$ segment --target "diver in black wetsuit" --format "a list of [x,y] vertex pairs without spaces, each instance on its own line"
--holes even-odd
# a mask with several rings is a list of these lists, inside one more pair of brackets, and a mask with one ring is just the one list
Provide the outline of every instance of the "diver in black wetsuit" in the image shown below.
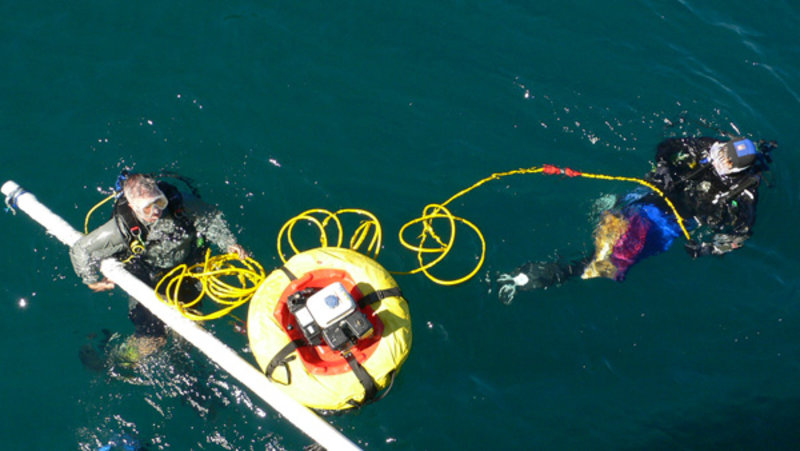
[[[685,244],[685,249],[692,258],[708,255],[721,255],[738,248],[750,237],[755,220],[761,174],[770,162],[769,152],[776,146],[774,142],[759,142],[758,148],[750,139],[740,138],[725,140],[708,137],[695,138],[672,138],[662,141],[657,148],[655,168],[644,178],[664,192],[685,220],[685,227],[693,231],[692,240]],[[666,251],[683,232],[673,212],[662,198],[655,193],[632,192],[603,214],[594,232],[595,252],[592,258],[568,263],[557,261],[527,262],[511,273],[498,276],[500,299],[507,303],[513,299],[517,289],[530,290],[557,285],[574,276],[585,278],[603,277],[621,281],[630,267],[643,258]]]

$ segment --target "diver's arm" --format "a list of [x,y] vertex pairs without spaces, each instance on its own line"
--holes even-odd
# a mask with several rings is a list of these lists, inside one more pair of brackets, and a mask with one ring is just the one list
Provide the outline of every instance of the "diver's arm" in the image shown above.
[[687,153],[696,158],[705,150],[709,149],[717,140],[710,137],[703,137],[699,138],[669,138],[660,142],[656,151],[656,163],[663,162],[675,164],[677,159],[681,158],[681,152]]
[[679,189],[681,182],[694,177],[698,173],[703,171],[706,167],[702,162],[708,149],[717,141],[713,138],[707,137],[699,138],[668,138],[659,143],[656,152],[654,167],[645,177],[649,182],[653,183],[668,195],[675,189]]
[[546,289],[552,286],[560,285],[567,280],[575,276],[580,276],[587,262],[583,260],[566,263],[559,261],[529,262],[522,265],[515,270],[517,284],[521,290]]
[[507,304],[511,303],[518,289],[525,291],[537,289],[546,289],[555,285],[559,285],[568,279],[582,274],[588,260],[584,259],[567,263],[560,261],[551,261],[529,262],[522,265],[510,274],[502,274],[498,276],[497,281],[500,285],[498,294],[502,302]]
[[112,219],[80,239],[70,248],[70,258],[75,272],[82,280],[84,284],[88,285],[93,289],[102,289],[108,285],[103,284],[99,275],[99,266],[101,261],[125,250],[127,246],[125,239],[119,231],[116,222]]
[[690,242],[685,245],[687,252],[694,258],[709,255],[723,255],[741,247],[752,234],[752,229],[755,223],[758,196],[757,186],[745,190],[733,200],[728,202],[725,207],[729,209],[729,215],[732,219],[728,223],[716,228],[716,232],[703,242],[698,243]]
[[742,247],[745,241],[750,238],[756,217],[756,207],[758,199],[757,184],[753,187],[746,189],[730,202],[730,208],[735,211],[731,212],[734,219],[732,224],[712,237],[713,248],[712,255],[721,255]]
[[244,248],[237,243],[237,240],[224,217],[223,213],[218,209],[197,198],[185,195],[184,200],[185,208],[198,232],[222,251],[237,253],[241,259],[246,255]]
[[552,261],[530,261],[521,265],[510,274],[502,274],[497,281],[506,284],[513,284],[515,288],[525,291],[537,289],[546,289],[552,286],[561,284],[574,276],[580,276],[583,272],[588,260],[584,259],[570,262],[569,263],[558,260]]
[[751,233],[739,234],[719,233],[714,235],[710,241],[699,242],[690,241],[685,244],[685,249],[689,255],[695,258],[710,255],[722,255],[732,251],[741,247],[749,237]]

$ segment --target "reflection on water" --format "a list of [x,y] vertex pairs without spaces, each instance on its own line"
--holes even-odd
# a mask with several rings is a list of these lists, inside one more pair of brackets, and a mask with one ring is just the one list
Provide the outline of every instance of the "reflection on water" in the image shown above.
[[212,364],[179,337],[171,336],[165,345],[150,349],[151,343],[147,343],[137,350],[133,348],[141,342],[104,331],[96,336],[80,350],[81,361],[97,374],[81,401],[89,423],[77,432],[80,450],[129,450],[184,449],[200,447],[211,444],[222,449],[283,449],[279,444],[281,437],[263,429],[271,420],[284,421],[274,416],[270,418],[265,410],[258,406],[242,388],[230,380],[228,375]]

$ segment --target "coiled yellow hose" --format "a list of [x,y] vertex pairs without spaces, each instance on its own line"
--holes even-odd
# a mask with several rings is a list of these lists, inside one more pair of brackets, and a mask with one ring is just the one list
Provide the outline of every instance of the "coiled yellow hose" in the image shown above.
[[[211,257],[210,249],[206,254],[204,262],[189,266],[185,264],[178,265],[165,275],[155,287],[156,294],[162,301],[173,306],[187,318],[197,321],[204,321],[220,318],[249,301],[266,276],[264,269],[257,261],[249,257],[241,259],[234,253]],[[199,282],[202,288],[196,298],[189,300],[181,300],[179,295],[182,284]],[[199,311],[200,303],[206,296],[221,307],[212,313],[204,314]]]

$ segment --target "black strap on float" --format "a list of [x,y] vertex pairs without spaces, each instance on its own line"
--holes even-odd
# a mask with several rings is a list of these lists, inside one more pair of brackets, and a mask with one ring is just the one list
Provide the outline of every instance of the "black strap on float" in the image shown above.
[[[295,359],[291,354],[300,348],[308,345],[305,339],[295,339],[284,346],[272,359],[265,370],[265,374],[271,381],[287,385],[291,385],[291,372],[289,368],[288,363]],[[351,352],[345,352],[340,355],[342,355],[365,390],[364,400],[360,403],[350,400],[349,403],[355,407],[359,407],[382,398],[390,390],[394,380],[394,370],[391,375],[392,380],[389,386],[381,397],[375,398],[378,390],[374,380]],[[277,380],[272,376],[274,372],[280,366],[284,366],[287,378],[285,383]]]
[[364,368],[357,360],[355,356],[350,352],[343,352],[342,355],[347,361],[353,372],[365,390],[365,394],[362,402],[360,403],[350,400],[347,402],[356,407],[360,407],[374,400],[378,390],[374,380]]
[[[357,408],[384,398],[391,390],[395,379],[396,369],[389,374],[390,379],[389,383],[380,396],[376,396],[378,392],[377,386],[374,380],[371,376],[357,360],[351,352],[346,352],[341,354],[347,361],[353,372],[365,390],[365,395],[361,403],[349,399],[348,403]],[[374,291],[358,300],[358,307],[362,309],[369,305],[387,298],[396,296],[398,297],[402,296],[402,292],[399,286],[387,289]]]
[[377,387],[374,393],[370,394],[366,392],[364,399],[360,403],[353,400],[349,400],[348,403],[355,408],[359,408],[372,403],[382,400],[391,390],[393,386],[397,372],[395,369],[388,374],[390,380],[386,387],[381,394],[376,396],[377,392]]
[[[357,360],[351,352],[346,352],[341,355],[347,361],[353,372],[365,390],[365,394],[361,403],[351,399],[347,402],[355,408],[359,408],[363,406],[383,399],[391,390],[393,386],[397,372],[394,370],[389,373],[390,381],[387,386],[379,396],[377,396],[378,390],[374,380],[362,365]],[[303,339],[295,339],[284,346],[272,359],[265,370],[265,374],[271,381],[287,385],[291,385],[291,372],[288,363],[295,359],[291,354],[303,346],[309,346],[307,342]],[[271,376],[280,365],[285,368],[287,379],[286,383],[277,380]]]
[[358,307],[361,309],[376,302],[381,301],[386,298],[391,297],[398,296],[402,296],[402,292],[399,287],[396,287],[388,289],[375,291],[365,296],[358,300]]
[[291,385],[291,372],[287,364],[297,357],[289,355],[299,348],[308,345],[305,339],[300,338],[287,343],[272,359],[265,370],[265,375],[274,382],[283,383],[273,378],[272,375],[278,366],[284,366],[286,373],[287,381],[284,385]]
[[297,279],[297,278],[285,265],[278,268],[278,269],[282,271],[288,277],[290,281],[293,281]]
[[[373,378],[350,351],[341,352],[342,357],[346,360],[352,371],[366,391],[361,403],[351,400],[347,402],[357,408],[381,399],[387,395],[391,389],[395,380],[396,370],[390,373],[390,381],[385,390],[378,397],[378,388]],[[265,375],[271,380],[286,385],[291,385],[291,373],[288,363],[295,359],[291,354],[301,347],[310,345],[304,338],[299,338],[288,343],[279,351],[275,355],[265,369]],[[387,289],[374,291],[358,300],[358,305],[360,309],[389,297],[403,296],[399,286]],[[279,366],[283,366],[286,372],[287,380],[285,384],[273,378],[273,373]],[[298,279],[285,265],[279,268],[291,280]]]

